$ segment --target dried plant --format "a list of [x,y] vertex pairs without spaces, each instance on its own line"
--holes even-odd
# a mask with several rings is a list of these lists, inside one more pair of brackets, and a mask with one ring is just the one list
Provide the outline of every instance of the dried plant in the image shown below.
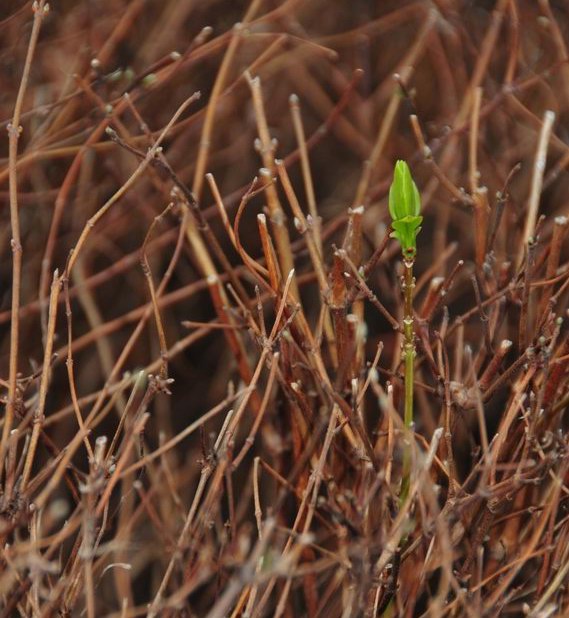
[[325,0],[163,1],[126,0],[22,2],[0,6],[0,122],[7,133],[0,151],[1,275],[0,560],[0,616],[205,616],[212,618],[399,616],[561,616],[569,614],[569,374],[567,223],[569,175],[569,9],[550,0],[330,2]]

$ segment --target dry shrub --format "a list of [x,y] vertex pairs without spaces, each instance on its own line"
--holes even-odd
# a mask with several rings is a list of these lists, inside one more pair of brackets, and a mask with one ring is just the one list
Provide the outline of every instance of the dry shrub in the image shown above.
[[[4,2],[0,10],[0,121],[7,132],[0,149],[2,394],[0,458],[0,616],[430,616],[565,615],[569,610],[569,467],[567,422],[569,337],[565,325],[569,280],[566,245],[569,145],[569,11],[565,3],[546,0],[332,2],[328,0],[79,1]],[[390,236],[387,195],[395,159],[407,159],[421,192],[425,219],[418,241],[414,295],[415,330],[414,425],[409,431],[400,419],[403,406],[401,253]],[[412,455],[408,499],[400,499],[404,453]]]

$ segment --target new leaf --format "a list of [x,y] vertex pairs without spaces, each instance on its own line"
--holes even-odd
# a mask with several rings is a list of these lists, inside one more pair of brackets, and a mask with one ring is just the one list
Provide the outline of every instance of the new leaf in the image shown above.
[[412,178],[408,165],[405,161],[400,160],[395,164],[394,178],[389,191],[389,211],[392,218],[392,230],[391,237],[396,238],[400,244],[405,257],[414,258],[416,251],[416,237],[420,230],[423,218],[420,214],[420,196],[416,185]]

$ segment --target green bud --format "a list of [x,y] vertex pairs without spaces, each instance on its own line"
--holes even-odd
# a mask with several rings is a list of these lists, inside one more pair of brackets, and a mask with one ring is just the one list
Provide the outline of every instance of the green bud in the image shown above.
[[394,178],[389,191],[389,211],[392,218],[392,230],[391,237],[395,238],[400,242],[403,253],[406,257],[413,258],[416,252],[416,237],[420,230],[423,217],[419,215],[421,205],[419,192],[413,180],[408,166],[405,161],[400,160],[395,164]]

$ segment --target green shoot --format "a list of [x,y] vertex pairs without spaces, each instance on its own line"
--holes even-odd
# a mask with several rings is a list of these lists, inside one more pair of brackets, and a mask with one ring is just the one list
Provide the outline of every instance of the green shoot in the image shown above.
[[391,237],[395,238],[400,242],[405,259],[413,259],[416,252],[416,237],[420,230],[423,218],[420,214],[420,196],[415,183],[412,178],[408,165],[405,161],[398,160],[395,166],[394,177],[389,193],[389,210],[392,220],[393,231]]
[[[416,252],[416,237],[420,230],[423,217],[419,214],[421,205],[419,193],[406,162],[399,159],[395,165],[394,178],[389,193],[389,211],[392,218],[393,231],[391,236],[399,241],[403,253],[405,271],[402,283],[402,287],[404,295],[404,306],[403,327],[404,341],[403,345],[405,366],[404,391],[404,421],[407,429],[411,429],[414,421],[413,408],[413,391],[415,350],[414,337],[413,294],[415,283],[413,275],[413,268]],[[411,447],[404,449],[403,471],[400,498],[400,503],[404,504],[408,496],[410,480]]]

